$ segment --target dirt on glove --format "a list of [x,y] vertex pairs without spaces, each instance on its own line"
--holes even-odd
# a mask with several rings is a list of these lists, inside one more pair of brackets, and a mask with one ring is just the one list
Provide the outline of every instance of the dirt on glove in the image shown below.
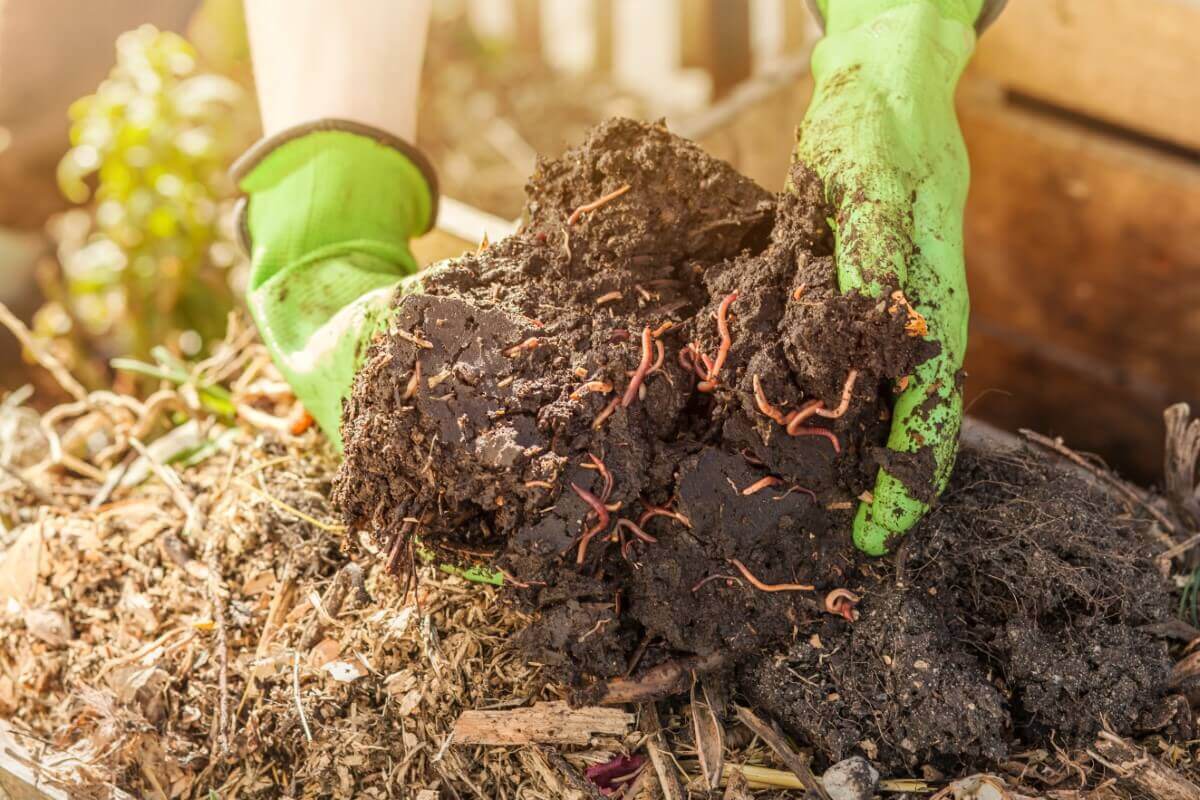
[[[420,292],[398,297],[389,331],[373,342],[344,413],[345,458],[333,495],[350,529],[373,532],[395,572],[410,574],[419,549],[441,562],[493,565],[504,572],[514,602],[536,613],[515,645],[575,690],[577,702],[603,702],[664,675],[688,676],[687,667],[734,679],[742,693],[831,760],[859,751],[890,767],[1000,760],[1021,744],[1094,734],[1102,713],[1119,731],[1145,724],[1159,710],[1170,664],[1164,647],[1137,628],[1167,615],[1167,587],[1152,568],[1133,522],[1115,520],[1116,504],[1083,480],[1017,455],[968,454],[941,506],[901,547],[898,561],[864,559],[849,540],[854,507],[870,488],[883,457],[894,387],[937,349],[920,335],[923,322],[902,296],[840,295],[819,179],[799,165],[791,176],[792,191],[775,197],[660,125],[613,119],[560,159],[541,161],[529,182],[525,224],[517,235],[429,270]],[[932,459],[921,452],[887,464],[916,494],[927,494]]]

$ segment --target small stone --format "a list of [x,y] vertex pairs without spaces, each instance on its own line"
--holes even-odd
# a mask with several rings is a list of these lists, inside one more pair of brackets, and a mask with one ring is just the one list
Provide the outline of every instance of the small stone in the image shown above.
[[860,756],[855,756],[834,764],[822,775],[822,782],[831,800],[869,800],[874,796],[879,780],[879,772],[865,759]]

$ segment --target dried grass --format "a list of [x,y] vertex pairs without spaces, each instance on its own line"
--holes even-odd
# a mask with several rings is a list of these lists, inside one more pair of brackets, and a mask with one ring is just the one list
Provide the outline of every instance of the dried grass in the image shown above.
[[[641,730],[572,748],[456,746],[449,737],[455,720],[465,709],[502,709],[565,696],[507,644],[525,621],[494,589],[423,568],[417,592],[405,599],[363,531],[351,536],[339,525],[327,499],[336,459],[315,430],[295,437],[245,420],[287,417],[295,400],[285,393],[254,393],[253,381],[279,381],[264,353],[242,326],[233,325],[227,346],[194,371],[192,385],[163,387],[178,415],[146,425],[134,399],[93,394],[39,418],[13,402],[0,406],[0,430],[6,432],[0,495],[0,717],[12,722],[23,739],[70,754],[44,769],[47,780],[80,797],[105,797],[114,785],[137,797],[559,798],[571,793],[564,772],[645,748]],[[687,709],[663,707],[664,738],[691,791],[702,791]],[[1037,752],[1013,763],[1010,772],[1065,788],[1092,767]],[[732,728],[726,742],[726,772],[740,764],[761,767],[750,779],[769,777],[783,764],[745,730]],[[212,418],[196,400],[196,386],[215,378],[233,389],[234,400],[257,409],[235,426]],[[205,453],[176,464],[157,444],[189,424]],[[758,785],[758,796],[798,796]],[[121,478],[144,473],[140,483]]]

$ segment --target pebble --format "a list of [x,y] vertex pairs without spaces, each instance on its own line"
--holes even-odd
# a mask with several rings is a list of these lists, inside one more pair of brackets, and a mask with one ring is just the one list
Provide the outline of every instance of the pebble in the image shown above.
[[862,756],[855,756],[836,763],[824,772],[821,780],[831,800],[869,800],[874,796],[879,780],[879,772]]

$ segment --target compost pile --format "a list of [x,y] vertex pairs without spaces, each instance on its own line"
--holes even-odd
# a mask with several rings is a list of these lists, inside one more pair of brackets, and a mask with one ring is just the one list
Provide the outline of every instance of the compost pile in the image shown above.
[[[517,235],[429,270],[419,293],[399,297],[390,329],[373,343],[344,414],[345,457],[332,495],[350,529],[373,532],[390,572],[413,576],[418,551],[463,566],[484,561],[502,570],[514,601],[534,615],[517,640],[527,657],[572,686],[578,703],[650,698],[690,684],[692,672],[708,673],[755,702],[831,760],[859,751],[891,768],[990,763],[1052,735],[1082,743],[1105,719],[1120,732],[1177,724],[1163,699],[1171,664],[1165,647],[1139,628],[1166,618],[1169,597],[1135,525],[1101,489],[1017,453],[965,454],[945,502],[889,561],[863,559],[850,542],[851,516],[885,455],[892,387],[937,350],[923,338],[924,322],[901,292],[887,292],[881,300],[837,291],[830,232],[817,178],[799,165],[792,171],[792,191],[775,197],[659,125],[613,119],[560,159],[542,161],[529,183],[525,224]],[[929,495],[932,459],[922,452],[887,464],[919,497]]]

